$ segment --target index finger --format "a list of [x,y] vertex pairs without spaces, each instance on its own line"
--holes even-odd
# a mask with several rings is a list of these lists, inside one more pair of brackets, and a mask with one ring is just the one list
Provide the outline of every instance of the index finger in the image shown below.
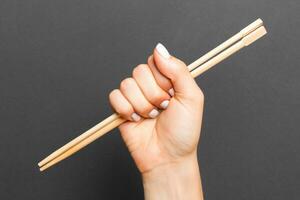
[[147,62],[150,69],[153,74],[154,77],[157,83],[164,91],[168,92],[173,96],[170,91],[171,88],[172,90],[172,84],[169,78],[165,77],[157,68],[154,61],[153,56],[154,55],[152,55],[148,57],[148,61]]

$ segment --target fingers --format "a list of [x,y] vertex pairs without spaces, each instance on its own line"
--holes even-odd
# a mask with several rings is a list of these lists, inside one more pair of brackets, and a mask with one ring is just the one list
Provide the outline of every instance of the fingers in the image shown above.
[[136,82],[144,95],[149,102],[159,108],[165,109],[168,105],[170,97],[167,92],[166,92],[161,88],[160,88],[155,79],[148,65],[144,64],[141,64],[136,67],[133,71],[133,77]]
[[148,118],[156,118],[159,114],[159,109],[166,109],[169,104],[170,96],[166,91],[159,86],[149,66],[145,64],[141,64],[134,69],[132,74],[133,78],[127,78],[122,81],[120,85],[120,89],[113,90],[109,96],[110,102],[115,111],[125,118],[132,121],[140,121],[141,117]]
[[135,80],[132,78],[127,78],[121,82],[120,86],[120,90],[124,96],[129,102],[137,113],[146,118],[155,118],[159,113],[157,109],[149,102],[143,94]]
[[181,97],[185,98],[192,98],[196,96],[197,94],[201,95],[202,93],[200,89],[197,85],[190,73],[187,67],[183,62],[176,58],[171,56],[168,51],[163,45],[159,43],[154,50],[153,57],[157,68],[160,72],[163,75],[170,79],[172,84],[175,91],[175,97],[177,92]]
[[198,102],[205,97],[191,75],[187,67],[183,62],[176,58],[171,56],[167,50],[163,45],[158,44],[154,50],[153,56],[148,57],[148,64],[143,64],[136,67],[132,74],[133,78],[128,78],[122,81],[119,89],[112,91],[110,95],[110,102],[115,111],[125,118],[132,121],[139,121],[141,117],[148,118],[156,118],[159,114],[159,109],[166,109],[170,100],[170,94],[173,96],[175,90],[175,98],[183,100],[190,100],[185,102]]
[[124,118],[131,121],[138,121],[142,118],[137,114],[135,113],[133,107],[123,95],[119,89],[115,89],[110,93],[109,98],[111,104],[115,111],[119,114]]

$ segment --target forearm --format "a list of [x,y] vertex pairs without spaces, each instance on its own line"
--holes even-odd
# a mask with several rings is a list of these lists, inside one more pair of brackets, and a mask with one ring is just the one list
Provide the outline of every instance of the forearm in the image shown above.
[[180,162],[161,166],[148,172],[143,174],[143,182],[145,198],[147,200],[170,200],[168,199],[177,200],[187,199],[192,200],[203,200],[202,188],[200,175],[199,168],[196,154]]

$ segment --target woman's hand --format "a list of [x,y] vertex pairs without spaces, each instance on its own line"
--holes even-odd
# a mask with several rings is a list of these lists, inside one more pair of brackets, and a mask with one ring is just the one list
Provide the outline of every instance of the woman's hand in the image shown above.
[[[185,64],[177,58],[171,56],[163,45],[158,44],[154,50],[153,55],[148,58],[148,64],[143,64],[139,65],[133,70],[132,77],[121,81],[120,88],[112,91],[109,96],[111,104],[117,113],[128,120],[128,121],[119,127],[122,136],[138,168],[142,174],[145,188],[145,195],[147,199],[155,199],[155,195],[160,195],[158,199],[175,199],[175,196],[169,197],[170,193],[176,193],[184,187],[199,187],[194,195],[200,198],[201,194],[201,185],[197,160],[197,145],[199,141],[203,109],[204,97],[202,92],[190,74]],[[174,191],[164,195],[157,191],[162,189],[166,192],[166,184],[172,187]],[[192,194],[191,188],[186,188],[188,193]],[[189,194],[185,194],[185,199],[196,199],[194,198],[187,198]],[[178,186],[171,186],[177,182]]]

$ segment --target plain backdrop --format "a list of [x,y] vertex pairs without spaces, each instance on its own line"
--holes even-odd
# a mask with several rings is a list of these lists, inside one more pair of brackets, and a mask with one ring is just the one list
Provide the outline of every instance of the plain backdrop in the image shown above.
[[189,63],[231,36],[260,16],[264,21],[269,34],[196,79],[205,94],[205,107],[202,134],[198,152],[205,196],[207,200],[280,200],[284,199],[293,200],[299,199],[300,193],[300,80],[299,51],[300,19],[299,14],[300,4],[298,0],[157,0],[25,0],[0,0],[0,199],[5,200],[30,199],[56,200],[103,199],[115,200],[124,199],[143,199],[143,191],[141,178],[117,130],[113,131],[70,158],[42,174],[38,171],[37,162],[56,149],[111,114],[111,110],[108,102],[108,93],[113,89],[118,87],[120,81],[130,75],[133,67],[140,63],[145,63],[157,42],[161,42],[169,49],[170,53]]

